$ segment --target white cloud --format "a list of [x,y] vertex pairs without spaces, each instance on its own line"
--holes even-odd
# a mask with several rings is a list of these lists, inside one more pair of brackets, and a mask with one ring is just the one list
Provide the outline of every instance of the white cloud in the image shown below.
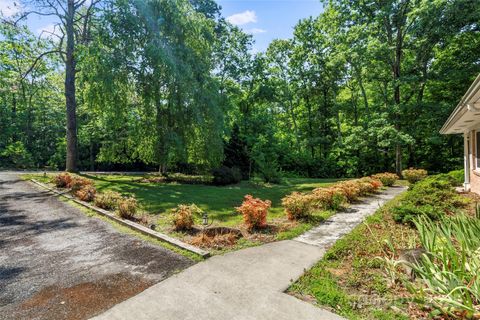
[[263,29],[259,28],[253,28],[246,31],[246,32],[250,34],[257,34],[266,33],[267,31]]
[[3,16],[8,17],[10,17],[16,14],[21,11],[21,8],[19,3],[15,1],[11,0],[0,0],[0,12]]
[[254,22],[257,22],[257,17],[255,11],[248,10],[241,13],[234,14],[226,18],[226,20],[234,25],[243,25]]
[[56,38],[59,38],[54,35],[59,35],[62,33],[61,32],[58,25],[52,23],[45,26],[41,27],[36,30],[36,33],[39,35],[43,38],[58,39]]

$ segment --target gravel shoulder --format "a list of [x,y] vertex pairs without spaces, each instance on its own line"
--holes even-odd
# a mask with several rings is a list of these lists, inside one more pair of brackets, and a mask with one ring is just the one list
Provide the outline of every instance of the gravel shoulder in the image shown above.
[[0,172],[0,319],[87,319],[139,293],[173,274],[186,268],[194,263],[190,259],[161,247],[153,245],[130,235],[118,232],[109,223],[94,217],[88,217],[78,209],[65,203],[48,193],[39,190],[27,182],[23,181],[14,173]]

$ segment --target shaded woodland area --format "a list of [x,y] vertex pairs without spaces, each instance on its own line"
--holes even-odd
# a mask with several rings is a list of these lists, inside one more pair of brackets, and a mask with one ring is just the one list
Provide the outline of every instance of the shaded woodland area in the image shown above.
[[[477,0],[415,0],[358,1],[338,0],[324,1],[324,13],[298,22],[292,39],[273,41],[266,52],[252,53],[252,36],[226,21],[214,0],[34,0],[21,2],[25,10],[16,15],[1,18],[0,31],[0,168],[53,168],[70,170],[158,170],[162,172],[205,173],[221,166],[237,167],[245,178],[257,175],[274,182],[279,176],[332,177],[360,176],[383,171],[399,171],[407,167],[419,167],[438,172],[461,168],[463,139],[457,136],[442,136],[437,132],[480,70],[480,6]],[[57,16],[58,22],[53,33],[38,36],[25,25],[30,15]]]

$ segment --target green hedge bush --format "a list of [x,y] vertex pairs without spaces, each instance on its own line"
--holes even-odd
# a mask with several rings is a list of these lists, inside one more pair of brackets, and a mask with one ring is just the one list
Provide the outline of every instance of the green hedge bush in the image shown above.
[[463,185],[464,181],[464,170],[462,169],[460,170],[455,170],[448,173],[448,175],[454,179],[456,185],[459,186]]
[[463,207],[468,203],[468,199],[458,195],[454,189],[456,183],[454,178],[447,174],[440,174],[425,178],[424,180],[418,182],[412,186],[398,206],[392,209],[393,216],[395,221],[403,223],[412,223],[415,218],[421,216],[427,216],[434,220],[438,219],[446,215],[447,213],[454,212]]

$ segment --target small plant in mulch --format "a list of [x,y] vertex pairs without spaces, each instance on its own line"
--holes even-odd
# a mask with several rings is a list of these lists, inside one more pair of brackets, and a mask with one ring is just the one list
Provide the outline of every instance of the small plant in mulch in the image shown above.
[[199,207],[194,204],[188,205],[182,204],[171,210],[173,217],[173,224],[176,231],[182,231],[191,230],[194,225],[194,215],[199,215],[203,213],[203,212]]
[[268,210],[271,206],[271,200],[262,200],[254,197],[250,195],[246,195],[242,204],[240,207],[236,207],[236,210],[243,215],[245,225],[246,225],[249,230],[256,229],[265,228],[267,224],[267,218]]
[[133,197],[130,197],[126,198],[122,198],[118,203],[118,208],[117,212],[118,216],[124,219],[133,219],[137,211],[138,205],[137,200]]

